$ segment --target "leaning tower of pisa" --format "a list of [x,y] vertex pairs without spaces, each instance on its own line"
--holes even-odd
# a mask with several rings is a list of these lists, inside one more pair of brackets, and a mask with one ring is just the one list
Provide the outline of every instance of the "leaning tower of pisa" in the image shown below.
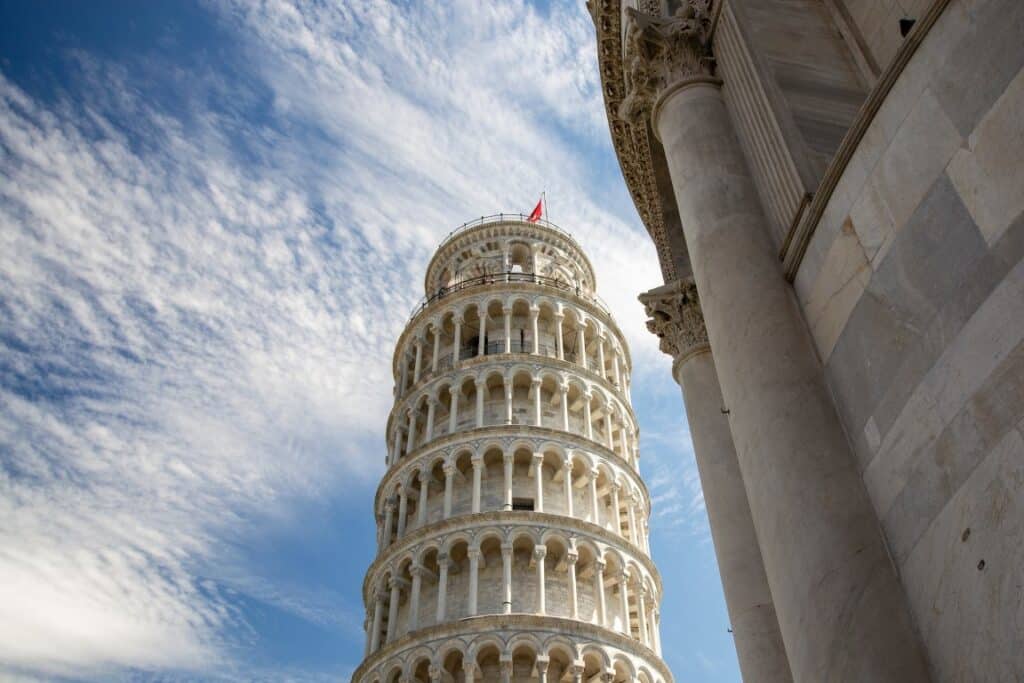
[[580,681],[670,683],[673,678],[660,657],[659,623],[660,578],[650,558],[648,542],[649,495],[639,474],[638,428],[629,397],[631,359],[624,338],[598,296],[593,268],[574,238],[551,223],[500,214],[465,224],[444,239],[426,270],[424,300],[411,317],[394,351],[394,405],[387,428],[387,467],[374,500],[379,549],[362,585],[367,610],[365,659],[352,677],[355,683]]

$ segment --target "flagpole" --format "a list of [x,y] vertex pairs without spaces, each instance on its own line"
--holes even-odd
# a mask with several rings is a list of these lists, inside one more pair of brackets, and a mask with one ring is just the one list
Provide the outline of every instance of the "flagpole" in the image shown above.
[[546,222],[547,220],[550,224],[550,216],[548,210],[548,206],[546,200],[546,191],[542,191],[542,200],[545,218]]

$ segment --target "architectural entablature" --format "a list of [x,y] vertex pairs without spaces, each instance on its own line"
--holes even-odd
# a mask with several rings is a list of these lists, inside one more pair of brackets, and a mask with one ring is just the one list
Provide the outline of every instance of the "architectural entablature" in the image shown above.
[[639,432],[638,422],[628,397],[622,389],[595,372],[588,370],[586,376],[580,377],[581,368],[574,363],[545,356],[513,353],[479,356],[461,362],[459,368],[424,378],[403,395],[394,405],[387,420],[385,434],[391,434],[397,417],[399,422],[407,416],[410,410],[424,401],[432,400],[437,401],[442,390],[463,387],[464,383],[485,384],[491,377],[500,377],[504,381],[510,381],[523,374],[530,376],[530,382],[552,380],[558,385],[577,387],[583,395],[596,400],[600,406],[611,406],[613,413],[620,417],[628,416],[627,428],[635,434]]
[[457,659],[476,671],[479,655],[486,650],[496,650],[505,661],[509,661],[515,652],[526,648],[544,666],[557,659],[568,662],[568,667],[592,675],[609,672],[640,683],[673,683],[672,674],[653,650],[629,637],[589,623],[565,618],[525,614],[483,615],[431,627],[429,633],[415,632],[396,639],[368,657],[353,674],[354,683],[391,683],[396,680],[413,680],[416,671],[426,665],[440,675],[450,655],[457,654]]
[[469,308],[485,309],[493,302],[499,303],[503,309],[521,302],[529,308],[550,309],[556,318],[560,313],[568,320],[594,328],[594,337],[602,329],[610,331],[611,335],[606,334],[607,341],[623,358],[624,372],[629,373],[632,368],[631,355],[623,334],[609,312],[600,304],[583,295],[569,290],[553,289],[541,284],[522,281],[507,282],[497,276],[493,283],[453,292],[429,304],[413,316],[405,328],[396,345],[392,364],[393,378],[397,381],[400,376],[402,362],[410,352],[409,345],[416,339],[424,340],[430,320],[446,321],[449,316],[462,320]]
[[650,515],[651,509],[649,493],[645,483],[634,468],[623,462],[620,456],[605,448],[595,448],[593,443],[565,438],[565,433],[533,428],[512,436],[501,428],[485,428],[470,434],[461,434],[441,442],[435,442],[404,458],[385,475],[378,487],[374,501],[375,514],[382,515],[386,501],[397,493],[397,487],[408,487],[412,481],[424,472],[429,472],[439,465],[453,465],[459,456],[469,454],[471,459],[481,459],[486,452],[497,450],[504,456],[526,449],[532,453],[551,454],[575,465],[579,464],[583,472],[598,470],[623,491],[623,496],[636,496],[642,504],[645,515]]
[[591,562],[600,562],[628,575],[630,581],[650,591],[655,597],[654,604],[659,603],[663,588],[660,575],[654,563],[646,552],[600,526],[583,520],[549,513],[521,511],[494,511],[445,519],[412,531],[381,553],[370,566],[364,578],[363,595],[366,603],[402,566],[422,564],[427,553],[434,552],[447,557],[456,545],[466,545],[469,551],[480,551],[483,542],[493,538],[505,546],[527,540],[536,548],[554,543],[575,554],[585,550]]

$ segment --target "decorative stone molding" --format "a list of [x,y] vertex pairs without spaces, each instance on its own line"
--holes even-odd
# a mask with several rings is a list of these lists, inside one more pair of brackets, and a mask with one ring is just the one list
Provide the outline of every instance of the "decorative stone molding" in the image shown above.
[[[639,42],[630,48],[634,56],[653,49],[667,58],[659,68],[640,60],[631,61],[627,87],[626,69],[630,59],[624,57],[622,0],[587,0],[597,35],[599,70],[611,136],[625,181],[641,219],[655,244],[664,280],[673,281],[686,274],[677,271],[665,223],[665,213],[656,175],[652,150],[659,143],[651,138],[650,117],[638,114],[651,111],[658,82],[679,71],[687,55],[696,58],[696,65],[704,69],[711,67],[709,48],[714,22],[708,20],[712,14],[713,0],[686,0],[673,17],[661,18],[662,3],[655,0],[642,0],[638,15],[645,18],[645,27],[653,21],[646,35],[654,43],[649,45],[642,33],[633,38]],[[624,106],[624,100],[632,93],[631,102]]]
[[651,290],[638,296],[649,318],[647,325],[648,330],[660,339],[659,347],[661,351],[673,357],[675,364],[681,363],[691,356],[710,349],[708,338],[696,286],[692,278],[685,278]]
[[635,126],[645,125],[657,100],[681,85],[696,79],[707,79],[714,76],[714,60],[712,56],[710,40],[712,20],[711,13],[711,0],[687,0],[671,17],[663,17],[643,13],[631,8],[627,9],[625,39],[623,55],[625,95],[619,107],[618,116]]

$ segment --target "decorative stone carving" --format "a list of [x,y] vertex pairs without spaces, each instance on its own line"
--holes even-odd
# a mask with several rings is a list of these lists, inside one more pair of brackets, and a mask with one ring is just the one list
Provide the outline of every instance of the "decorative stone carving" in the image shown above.
[[644,306],[649,319],[647,323],[648,330],[660,339],[659,347],[661,351],[673,357],[675,362],[679,363],[693,355],[709,348],[709,343],[695,283],[692,278],[685,278],[651,290],[639,296],[639,300]]

